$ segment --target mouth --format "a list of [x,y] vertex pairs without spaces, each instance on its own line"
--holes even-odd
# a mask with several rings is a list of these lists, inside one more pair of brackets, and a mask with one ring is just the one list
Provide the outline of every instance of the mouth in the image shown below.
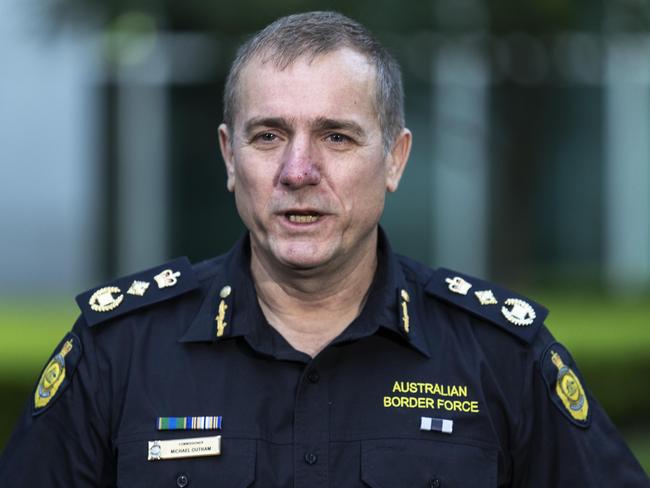
[[324,215],[314,211],[292,211],[287,212],[284,214],[288,221],[294,224],[311,224],[316,222],[320,220]]

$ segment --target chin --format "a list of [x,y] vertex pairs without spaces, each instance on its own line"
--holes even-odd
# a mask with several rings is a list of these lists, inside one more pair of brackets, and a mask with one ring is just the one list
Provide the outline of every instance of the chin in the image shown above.
[[273,250],[276,259],[288,267],[295,269],[313,269],[324,265],[331,260],[332,254],[328,249],[324,249],[323,246],[312,242],[291,242],[287,243],[282,243]]

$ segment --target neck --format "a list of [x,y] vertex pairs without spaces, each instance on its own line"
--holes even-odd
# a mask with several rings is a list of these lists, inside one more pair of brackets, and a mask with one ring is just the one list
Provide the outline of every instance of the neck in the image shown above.
[[267,320],[295,349],[314,357],[346,328],[359,314],[364,304],[377,267],[377,234],[375,230],[367,244],[342,263],[323,269],[305,271],[301,270],[290,270],[280,266],[274,266],[270,260],[260,259],[260,254],[252,245],[251,260],[251,271],[261,308]]

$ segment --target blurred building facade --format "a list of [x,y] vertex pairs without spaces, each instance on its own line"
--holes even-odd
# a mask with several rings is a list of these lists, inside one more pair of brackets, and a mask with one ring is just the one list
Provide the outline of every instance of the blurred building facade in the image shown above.
[[[414,134],[414,150],[399,192],[389,197],[383,222],[397,250],[435,266],[443,265],[508,283],[551,284],[595,283],[616,290],[639,291],[650,287],[650,35],[618,23],[620,5],[609,4],[583,24],[574,22],[539,30],[494,22],[495,9],[485,2],[466,0],[462,2],[430,2],[426,19],[393,24],[364,12],[341,10],[367,24],[394,52],[404,67],[408,124]],[[114,275],[133,272],[181,254],[198,260],[224,252],[243,231],[228,193],[217,141],[223,80],[241,37],[275,18],[271,13],[236,33],[162,22],[155,14],[125,8],[104,22],[61,23],[44,37],[42,26],[30,15],[33,4],[0,5],[0,64],[6,71],[0,79],[0,252],[0,293],[74,293]]]

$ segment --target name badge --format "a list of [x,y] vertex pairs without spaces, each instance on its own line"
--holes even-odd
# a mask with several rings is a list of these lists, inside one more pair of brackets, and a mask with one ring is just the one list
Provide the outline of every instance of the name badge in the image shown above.
[[202,437],[182,439],[166,440],[157,440],[148,442],[148,461],[155,461],[169,459],[194,457],[217,456],[221,454],[221,436],[212,436],[210,437]]

